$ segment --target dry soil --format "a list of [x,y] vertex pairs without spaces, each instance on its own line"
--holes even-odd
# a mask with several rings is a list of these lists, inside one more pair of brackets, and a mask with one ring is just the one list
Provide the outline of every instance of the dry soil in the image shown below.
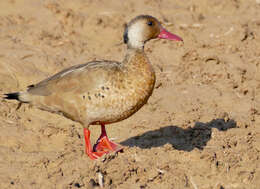
[[[127,120],[107,126],[108,135],[125,147],[123,153],[108,155],[99,161],[92,161],[84,154],[84,139],[81,125],[63,117],[46,112],[24,105],[17,111],[18,102],[0,99],[0,188],[37,188],[102,188],[123,189],[136,188],[145,189],[260,189],[260,183],[260,0],[188,0],[184,1],[170,0],[147,0],[143,1],[133,0],[124,1],[114,0],[75,0],[71,1],[61,0],[47,0],[43,1],[27,0],[0,0],[0,94],[26,89],[28,85],[33,84],[67,67],[93,60],[111,59],[121,61],[127,48],[121,43],[124,24],[139,14],[149,14],[157,17],[168,30],[184,38],[184,44],[163,40],[153,40],[147,44],[145,50],[157,74],[156,88],[148,103],[138,112]],[[101,129],[97,126],[91,126],[93,143],[98,136]]]

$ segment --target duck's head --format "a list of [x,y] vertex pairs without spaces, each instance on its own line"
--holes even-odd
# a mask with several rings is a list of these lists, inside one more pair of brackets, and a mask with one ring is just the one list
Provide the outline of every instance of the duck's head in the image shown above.
[[129,48],[133,48],[142,49],[144,46],[145,42],[146,42],[151,39],[159,38],[172,40],[179,41],[184,41],[180,37],[169,32],[164,28],[161,25],[159,21],[155,18],[151,16],[147,15],[140,15],[135,18],[128,23],[125,29],[124,36],[124,43],[126,43],[127,44]]

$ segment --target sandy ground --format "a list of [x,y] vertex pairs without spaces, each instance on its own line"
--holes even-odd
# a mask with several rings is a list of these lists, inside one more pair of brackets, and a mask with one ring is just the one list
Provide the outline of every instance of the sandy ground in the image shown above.
[[[162,0],[130,1],[109,0],[79,0],[75,1],[55,0],[40,1],[30,0],[0,0],[0,93],[12,92],[25,89],[27,85],[38,82],[64,68],[96,59],[123,60],[126,48],[121,42],[125,22],[140,14],[149,14],[158,18],[168,30],[184,38],[184,44],[161,40],[153,40],[146,45],[146,52],[156,71],[157,77],[156,89],[146,105],[132,117],[124,121],[106,127],[111,138],[125,146],[124,152],[106,156],[103,161],[92,162],[84,153],[84,144],[82,128],[79,124],[62,117],[24,105],[17,111],[17,102],[1,100],[0,104],[0,188],[96,188],[100,187],[122,189],[126,188],[203,189],[260,189],[260,19],[260,0],[190,0],[184,1]],[[100,128],[92,125],[93,143],[99,134]]]

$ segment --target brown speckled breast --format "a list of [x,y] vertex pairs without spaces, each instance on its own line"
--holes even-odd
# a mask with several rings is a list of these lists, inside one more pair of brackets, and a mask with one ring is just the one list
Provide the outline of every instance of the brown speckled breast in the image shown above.
[[124,61],[122,67],[115,72],[108,73],[105,84],[101,88],[102,90],[97,91],[98,97],[92,102],[90,102],[88,108],[87,106],[86,114],[91,120],[93,124],[105,123],[106,124],[116,122],[127,118],[133,114],[137,111],[146,103],[148,99],[151,95],[154,87],[155,81],[155,74],[153,69],[144,53],[140,52],[136,52],[127,56],[127,60]]

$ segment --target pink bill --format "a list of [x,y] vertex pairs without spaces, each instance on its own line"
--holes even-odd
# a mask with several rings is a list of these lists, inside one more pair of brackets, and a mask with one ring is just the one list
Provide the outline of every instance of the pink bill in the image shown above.
[[165,39],[173,40],[178,41],[182,41],[184,40],[180,37],[167,31],[166,29],[162,28],[160,34],[159,33],[158,38]]

